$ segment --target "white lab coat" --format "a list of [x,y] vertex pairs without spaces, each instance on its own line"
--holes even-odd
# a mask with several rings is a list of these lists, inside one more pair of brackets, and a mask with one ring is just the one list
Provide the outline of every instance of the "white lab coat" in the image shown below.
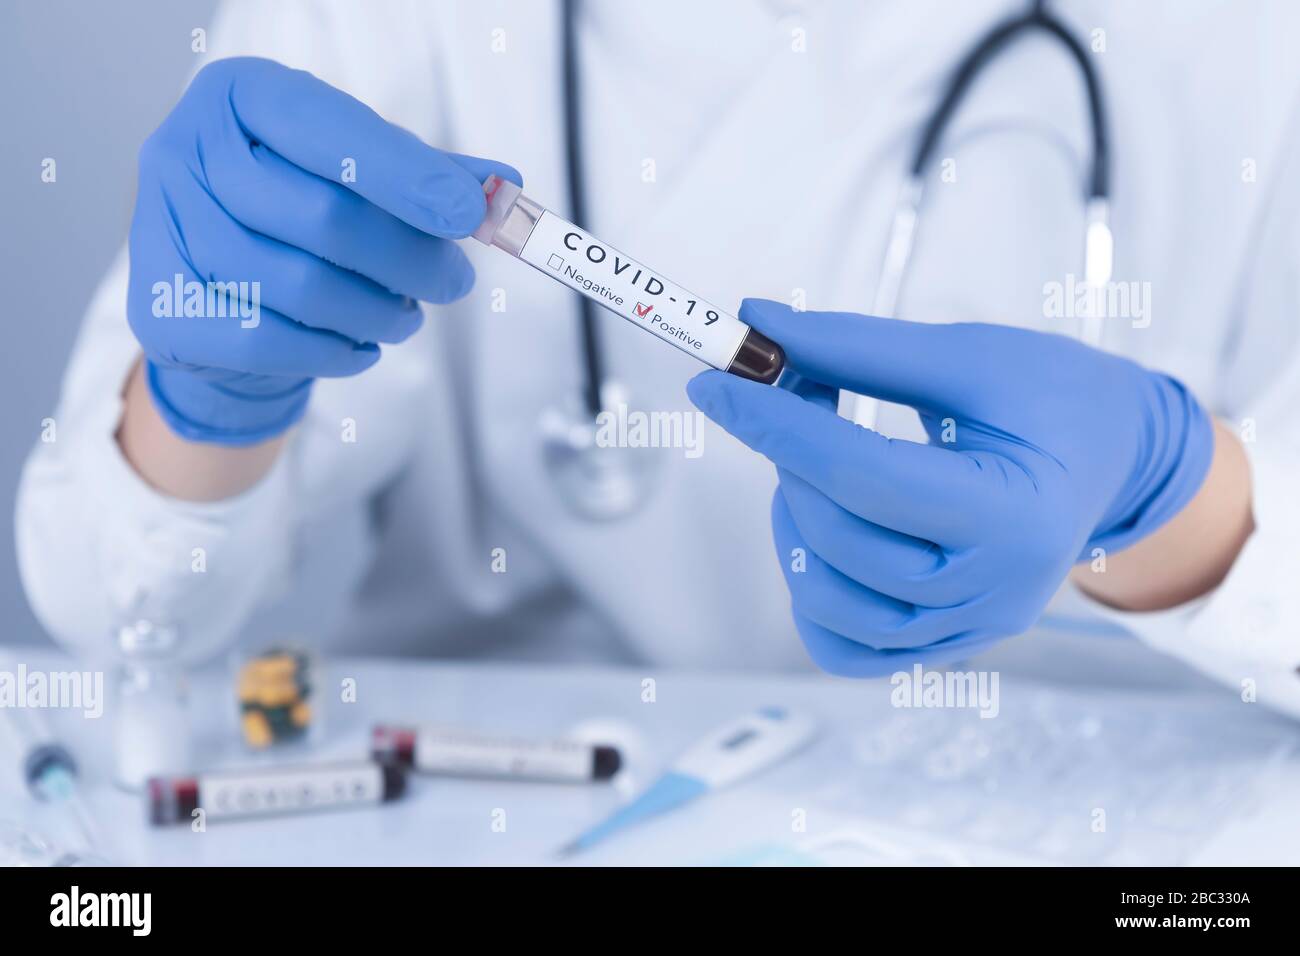
[[[56,442],[36,446],[23,478],[17,517],[20,566],[34,609],[57,640],[94,653],[109,647],[115,625],[138,614],[178,625],[189,653],[202,658],[242,636],[297,635],[351,650],[640,661],[659,666],[810,667],[792,625],[769,529],[772,466],[708,424],[698,459],[672,449],[655,453],[654,493],[638,513],[617,523],[588,524],[566,511],[543,469],[538,421],[543,409],[577,401],[578,345],[573,294],[497,250],[466,243],[479,279],[467,300],[430,311],[425,329],[360,377],[318,382],[307,417],[268,478],[238,499],[209,505],[170,501],[139,481],[113,442],[122,382],[138,351],[125,322],[125,254],[95,296],[64,382]],[[583,3],[579,29],[592,231],[714,302],[802,297],[808,309],[868,309],[907,154],[956,57],[1018,1]],[[1109,93],[1114,146],[1115,279],[1150,283],[1150,326],[1108,322],[1105,346],[1177,375],[1249,440],[1259,527],[1223,586],[1192,606],[1150,616],[1107,613],[1146,643],[1274,706],[1300,713],[1300,597],[1292,548],[1300,533],[1295,477],[1300,474],[1300,299],[1296,273],[1300,183],[1294,7],[1175,2],[1055,4],[1088,41]],[[239,2],[225,4],[208,37],[208,57],[261,54],[314,72],[435,145],[509,161],[524,173],[526,194],[561,211],[565,205],[557,4],[512,2]],[[899,314],[929,321],[979,319],[1070,331],[1069,322],[1044,316],[1044,284],[1081,273],[1086,122],[1078,75],[1059,48],[1041,39],[1019,44],[980,83],[939,153]],[[629,389],[632,409],[690,411],[683,386],[699,365],[610,315],[602,329],[612,375]],[[906,413],[887,409],[881,427],[901,435],[916,427]]]

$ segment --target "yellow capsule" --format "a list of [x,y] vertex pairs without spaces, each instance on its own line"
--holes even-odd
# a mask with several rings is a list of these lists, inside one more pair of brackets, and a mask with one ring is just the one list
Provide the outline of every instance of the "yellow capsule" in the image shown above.
[[290,712],[290,718],[292,723],[298,727],[305,727],[310,723],[312,716],[311,705],[305,701],[300,701],[293,706]]
[[270,725],[265,715],[259,711],[246,711],[242,717],[242,728],[244,737],[249,746],[259,749],[265,748],[271,744],[273,735]]

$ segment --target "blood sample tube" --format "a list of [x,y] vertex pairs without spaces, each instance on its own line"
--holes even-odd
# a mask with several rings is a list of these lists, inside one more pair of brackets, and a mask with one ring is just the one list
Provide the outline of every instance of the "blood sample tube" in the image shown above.
[[382,762],[393,762],[421,773],[461,776],[572,782],[607,780],[617,772],[622,763],[620,752],[611,746],[558,739],[531,739],[489,736],[450,728],[376,726],[372,734],[372,758]]
[[500,248],[666,342],[712,366],[761,383],[774,384],[785,365],[785,355],[779,345],[725,311],[695,295],[523,195],[517,185],[492,174],[483,185],[487,200],[487,216],[473,236],[481,242]]
[[391,801],[401,796],[405,788],[405,773],[399,766],[366,761],[286,767],[255,767],[172,778],[152,777],[145,786],[149,820],[156,825],[190,821],[196,810],[202,809],[207,820],[224,820],[373,805]]

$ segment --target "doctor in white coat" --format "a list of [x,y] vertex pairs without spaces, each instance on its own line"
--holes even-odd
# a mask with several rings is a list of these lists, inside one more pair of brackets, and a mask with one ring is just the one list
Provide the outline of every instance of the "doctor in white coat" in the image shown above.
[[[576,516],[547,469],[545,416],[578,407],[583,366],[573,293],[496,250],[460,241],[477,278],[463,298],[425,306],[422,327],[356,373],[316,377],[289,427],[254,444],[190,440],[159,410],[167,389],[151,381],[127,302],[134,263],[123,253],[93,300],[63,383],[58,442],[35,447],[16,505],[20,567],[33,608],[56,640],[90,654],[111,653],[117,627],[142,616],[176,628],[184,655],[202,660],[247,634],[306,633],[332,649],[740,668],[812,668],[795,627],[769,518],[777,477],[769,462],[696,413],[684,390],[698,363],[602,313],[601,344],[609,376],[630,409],[690,415],[689,446],[642,451],[644,500],[617,521]],[[1300,15],[1283,4],[1233,8],[1219,3],[1057,3],[1052,7],[1087,39],[1110,97],[1116,280],[1134,283],[1134,314],[1106,324],[1102,347],[1179,379],[1218,423],[1198,495],[1158,534],[1111,558],[1108,582],[1062,587],[1075,611],[1115,621],[1142,642],[1272,706],[1300,714],[1300,602],[1294,544],[1300,536],[1300,281],[1300,68],[1278,38],[1295,34]],[[796,1],[579,5],[575,25],[589,228],[715,303],[756,295],[814,310],[867,311],[909,151],[954,63],[991,24],[1023,7],[1021,1],[874,3]],[[567,201],[560,12],[554,3],[225,2],[209,34],[207,60],[254,55],[307,71],[437,148],[490,158],[522,172],[529,195],[563,212]],[[983,321],[1061,332],[1061,317],[1044,305],[1050,288],[1077,274],[1085,216],[1078,190],[1088,152],[1086,111],[1076,71],[1055,45],[1030,39],[1005,53],[962,107],[935,170],[898,316],[921,322]],[[879,429],[913,439],[921,434],[914,412],[887,405]],[[172,236],[175,243],[218,246],[219,236]]]

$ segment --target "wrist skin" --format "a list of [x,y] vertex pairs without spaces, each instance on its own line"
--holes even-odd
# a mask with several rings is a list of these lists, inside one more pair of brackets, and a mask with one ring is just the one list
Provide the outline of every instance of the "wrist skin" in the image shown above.
[[232,497],[251,488],[271,469],[285,443],[283,435],[255,445],[236,447],[190,441],[175,434],[161,418],[151,399],[143,371],[144,361],[136,361],[123,388],[123,412],[116,438],[125,458],[140,477],[155,489],[171,497],[186,501],[209,502]]
[[1210,592],[1223,581],[1255,527],[1252,509],[1252,486],[1248,459],[1238,437],[1223,423],[1214,421],[1214,453],[1210,468],[1199,491],[1183,510],[1150,535],[1123,550],[1106,556],[1104,573],[1095,571],[1088,560],[1075,566],[1069,577],[1084,593],[1103,604],[1124,611],[1144,612],[1173,608]]

